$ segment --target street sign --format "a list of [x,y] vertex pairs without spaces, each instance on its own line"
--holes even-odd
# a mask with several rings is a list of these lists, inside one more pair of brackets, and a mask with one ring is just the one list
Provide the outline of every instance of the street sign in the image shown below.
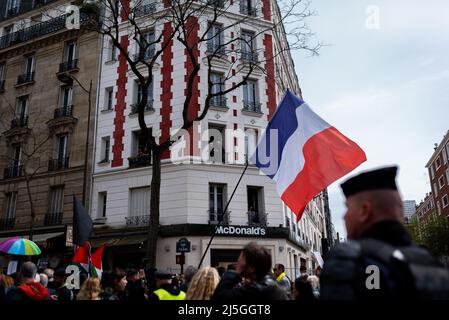
[[189,242],[186,238],[182,238],[177,242],[176,247],[176,252],[179,253],[186,253],[190,252],[191,245],[190,240]]

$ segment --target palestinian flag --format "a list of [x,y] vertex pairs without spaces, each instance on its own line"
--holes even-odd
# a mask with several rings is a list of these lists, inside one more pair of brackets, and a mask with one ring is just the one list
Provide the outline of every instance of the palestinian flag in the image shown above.
[[72,259],[72,263],[80,266],[81,267],[92,276],[101,278],[102,272],[102,258],[105,245],[104,244],[91,254],[90,259],[91,270],[89,272],[89,254],[90,244],[86,242],[81,246],[77,250],[74,255]]

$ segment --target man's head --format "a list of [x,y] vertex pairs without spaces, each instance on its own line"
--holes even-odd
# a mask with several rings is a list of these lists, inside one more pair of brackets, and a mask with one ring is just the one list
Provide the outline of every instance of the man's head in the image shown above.
[[397,167],[388,167],[382,169],[366,172],[352,178],[343,183],[341,186],[346,197],[346,204],[347,210],[344,218],[346,226],[348,239],[359,239],[363,235],[365,231],[378,222],[390,220],[401,222],[403,221],[403,203],[395,182]]
[[302,275],[306,275],[307,273],[307,267],[303,265],[301,265],[300,268],[300,274]]
[[241,275],[241,276],[253,281],[261,280],[269,273],[271,266],[272,261],[270,252],[265,248],[256,244],[257,243],[252,242],[245,246],[242,251],[239,257],[236,268],[236,272]]
[[65,283],[67,275],[66,276],[66,272],[64,268],[60,268],[55,271],[53,281],[56,285],[61,286]]
[[50,268],[46,268],[43,272],[47,277],[49,282],[52,282],[53,280],[54,274],[54,270]]
[[281,273],[285,272],[285,266],[282,264],[276,264],[273,270],[274,276],[277,278]]
[[23,282],[34,281],[37,273],[37,268],[35,264],[31,262],[26,262],[24,263],[23,263],[20,269],[19,276],[21,282]]
[[172,283],[173,275],[170,273],[163,271],[157,271],[155,272],[156,288],[160,288],[162,285],[166,284],[170,284]]
[[190,265],[186,268],[182,277],[185,283],[190,283],[194,275],[197,273],[198,269],[195,267]]

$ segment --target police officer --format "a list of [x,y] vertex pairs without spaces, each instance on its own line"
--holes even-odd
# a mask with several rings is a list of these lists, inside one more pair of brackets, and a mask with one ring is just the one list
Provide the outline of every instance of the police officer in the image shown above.
[[167,272],[163,271],[155,271],[156,286],[156,290],[149,296],[149,300],[185,300],[185,292],[181,291],[178,286],[172,284],[173,275]]
[[347,211],[344,218],[349,241],[341,244],[333,249],[326,258],[321,275],[321,298],[325,300],[336,299],[449,299],[449,272],[433,257],[424,249],[413,244],[410,237],[402,223],[404,218],[403,203],[395,182],[397,167],[387,167],[380,169],[362,173],[344,182],[341,186],[346,198]]

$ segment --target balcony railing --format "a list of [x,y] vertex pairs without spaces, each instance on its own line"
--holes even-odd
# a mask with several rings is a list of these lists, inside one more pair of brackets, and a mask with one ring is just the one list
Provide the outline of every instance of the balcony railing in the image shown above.
[[10,167],[4,169],[4,179],[8,179],[22,176],[23,174],[23,166],[21,165],[14,165]]
[[126,226],[148,226],[150,217],[149,215],[144,215],[140,216],[137,216],[125,217],[126,222]]
[[[52,2],[59,1],[57,0],[34,0],[34,2],[30,0],[26,0],[24,1],[20,1],[22,2],[18,6],[8,9],[5,16],[2,14],[0,17],[0,21],[3,21],[18,15],[21,14],[31,11],[35,9],[43,6]],[[8,1],[2,0],[3,1],[7,2]]]
[[138,156],[128,158],[129,162],[129,168],[135,168],[149,166],[151,165],[152,161],[151,155],[147,154],[143,154],[139,155],[136,155]]
[[261,103],[260,103],[256,101],[250,101],[244,100],[243,103],[243,110],[245,111],[257,113],[261,113]]
[[[58,17],[34,25],[0,37],[0,49],[3,49],[15,44],[28,41],[33,39],[65,29],[66,21],[67,17],[65,14]],[[83,23],[89,20],[89,15],[82,13],[80,15],[80,23]],[[54,1],[56,0],[49,0]]]
[[22,116],[24,117],[16,118],[12,119],[11,122],[11,129],[18,128],[23,128],[27,127],[28,123],[28,116]]
[[143,61],[149,60],[153,58],[155,53],[155,49],[153,48],[149,48],[145,51],[142,50],[142,51],[136,54],[134,54],[134,62]]
[[63,212],[60,212],[56,213],[47,213],[45,216],[45,220],[44,222],[46,226],[54,225],[58,225],[62,224]]
[[69,166],[69,157],[62,157],[64,158],[53,159],[49,160],[48,169],[48,171],[54,171],[58,170],[67,169]]
[[157,3],[155,2],[139,6],[134,9],[134,11],[135,17],[139,17],[152,13],[154,13],[156,10]]
[[242,60],[251,62],[256,63],[258,62],[258,56],[257,52],[249,51],[242,51],[241,54],[241,58]]
[[28,83],[34,81],[34,76],[35,72],[30,72],[18,76],[17,83],[17,85]]
[[77,67],[78,59],[72,59],[74,60],[65,61],[67,62],[60,63],[59,69],[59,73],[70,71],[76,69],[77,69]]
[[211,107],[222,108],[227,108],[226,101],[227,103],[227,98],[223,96],[213,96],[210,101],[210,105]]
[[72,117],[73,115],[73,105],[69,105],[71,106],[65,106],[61,108],[58,108],[54,110],[54,119],[62,118],[63,117]]
[[212,6],[220,8],[224,8],[225,2],[225,0],[206,0],[206,5]]
[[[144,109],[144,112],[154,111],[153,102],[155,100],[151,99],[147,102],[147,103]],[[139,104],[137,103],[133,104],[131,104],[131,113],[129,114],[137,114],[138,112],[138,108]]]
[[228,225],[230,222],[230,217],[229,217],[231,212],[230,211],[224,212],[220,212],[208,210],[209,216],[209,224],[218,224],[221,219],[221,225]]
[[257,14],[257,9],[251,6],[247,6],[249,5],[245,2],[247,1],[243,1],[241,2],[240,3],[240,13],[246,15],[252,16],[256,16]]
[[207,53],[214,54],[224,55],[226,51],[224,50],[226,49],[224,45],[223,44],[219,44],[211,42],[208,42],[207,45]]
[[15,222],[15,218],[13,217],[11,218],[0,218],[0,231],[10,230],[14,228]]
[[251,226],[266,227],[267,225],[267,213],[261,213],[253,211],[249,211],[248,213],[247,211],[248,219],[248,225]]
[[5,88],[5,80],[0,80],[0,92],[4,92]]

